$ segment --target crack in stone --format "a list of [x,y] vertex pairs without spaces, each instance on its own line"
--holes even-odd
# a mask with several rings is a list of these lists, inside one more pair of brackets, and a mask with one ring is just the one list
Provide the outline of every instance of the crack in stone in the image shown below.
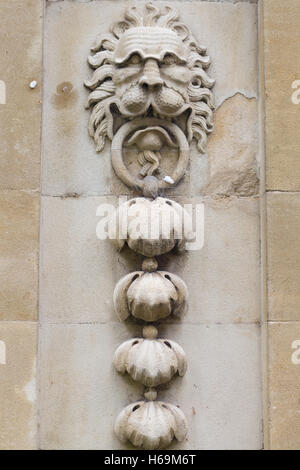
[[252,94],[248,94],[240,90],[236,90],[238,91],[234,91],[231,95],[227,96],[221,100],[221,101],[215,108],[215,112],[226,102],[231,99],[238,95],[242,96],[243,97],[248,100],[253,100],[253,99],[257,100],[258,99],[256,94],[250,95]]

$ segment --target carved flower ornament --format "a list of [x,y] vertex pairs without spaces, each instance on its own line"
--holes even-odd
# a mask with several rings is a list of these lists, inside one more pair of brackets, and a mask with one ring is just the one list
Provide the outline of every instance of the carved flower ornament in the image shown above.
[[177,372],[181,377],[185,374],[187,367],[186,355],[183,349],[175,342],[165,339],[156,339],[157,333],[157,329],[152,326],[146,326],[143,330],[143,334],[144,338],[133,338],[121,344],[115,352],[113,363],[117,371],[124,374],[126,371],[134,380],[143,384],[148,387],[155,387],[161,384],[169,382]]
[[155,259],[145,259],[142,267],[143,271],[132,272],[120,279],[115,288],[113,298],[115,311],[121,322],[131,315],[139,319],[149,322],[156,321],[172,314],[178,317],[183,315],[186,311],[188,306],[188,294],[186,285],[180,277],[174,274],[164,271],[156,271],[157,267],[157,263]]
[[109,237],[120,251],[126,243],[134,251],[148,257],[157,256],[170,251],[175,248],[179,251],[184,250],[186,242],[193,239],[192,226],[192,221],[190,216],[186,210],[179,204],[167,198],[158,197],[153,200],[146,198],[134,198],[120,205],[119,207],[112,215],[109,222]]
[[120,441],[124,443],[130,441],[134,446],[148,450],[165,448],[171,443],[174,437],[180,442],[185,439],[187,432],[187,421],[182,411],[176,406],[158,401],[139,401],[128,406],[123,409],[117,418],[115,424],[115,432]]

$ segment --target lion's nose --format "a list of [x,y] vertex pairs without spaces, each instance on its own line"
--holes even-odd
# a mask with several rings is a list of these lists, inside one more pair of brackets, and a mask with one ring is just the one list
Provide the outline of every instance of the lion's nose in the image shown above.
[[146,88],[150,88],[159,87],[163,85],[163,81],[160,76],[160,72],[158,64],[156,60],[154,59],[148,59],[145,63],[143,71],[143,74],[139,81],[139,83],[142,87]]

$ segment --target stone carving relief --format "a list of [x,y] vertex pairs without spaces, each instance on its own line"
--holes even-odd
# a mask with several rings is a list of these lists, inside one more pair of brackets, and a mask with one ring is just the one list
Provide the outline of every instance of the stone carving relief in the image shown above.
[[89,131],[95,142],[97,151],[103,150],[107,138],[112,140],[112,163],[117,174],[128,186],[143,189],[143,183],[131,175],[123,162],[122,153],[124,144],[137,146],[139,154],[138,158],[141,165],[141,176],[152,175],[159,171],[160,149],[165,144],[178,147],[179,155],[177,166],[169,178],[158,178],[159,187],[166,187],[170,184],[176,184],[183,176],[188,163],[189,143],[194,138],[201,153],[205,152],[207,137],[213,130],[213,103],[211,90],[215,81],[209,77],[207,70],[211,62],[205,47],[198,45],[187,26],[180,22],[178,13],[169,5],[161,9],[155,5],[147,3],[144,10],[140,13],[136,7],[131,7],[125,12],[124,19],[111,27],[111,31],[99,34],[92,49],[93,55],[89,56],[88,61],[94,72],[91,78],[84,83],[90,91],[87,107],[91,108]]
[[[110,230],[109,236],[118,249],[122,249],[125,243],[134,251],[148,257],[158,256],[174,249],[180,252],[184,250],[186,242],[193,239],[192,226],[192,222],[189,214],[183,209],[181,205],[169,199],[160,197],[150,198],[133,198],[121,205],[111,217]],[[147,179],[147,186],[149,191],[149,180]],[[136,229],[137,225],[139,229],[138,235]]]
[[115,432],[121,442],[125,443],[129,440],[134,446],[143,448],[148,450],[164,448],[168,446],[172,441],[174,437],[181,443],[185,438],[187,433],[187,421],[182,411],[177,407],[173,405],[159,401],[155,401],[157,394],[151,390],[144,394],[147,401],[142,401],[134,403],[124,408],[119,415],[115,423]]
[[180,318],[186,312],[188,304],[188,294],[186,285],[180,277],[171,273],[157,270],[158,266],[156,259],[152,258],[146,258],[143,262],[142,271],[133,272],[123,277],[117,284],[114,291],[114,307],[119,320],[123,321],[131,315],[136,318],[149,322],[155,322],[172,314]]
[[115,353],[113,362],[115,367],[118,372],[123,373],[127,372],[132,378],[148,387],[156,387],[171,380],[173,376],[177,373],[181,376],[185,374],[187,367],[187,363],[185,354],[182,348],[175,342],[165,339],[156,339],[158,332],[156,328],[152,326],[147,326],[143,328],[143,338],[134,338],[125,342],[119,346]]
[[[199,152],[204,153],[208,136],[213,130],[213,100],[212,89],[215,81],[206,72],[211,62],[205,47],[199,45],[186,25],[180,22],[178,12],[172,7],[167,5],[160,7],[148,2],[144,5],[140,3],[125,10],[124,19],[111,26],[110,32],[102,32],[97,38],[87,61],[94,71],[84,85],[90,90],[87,107],[91,110],[89,132],[95,142],[97,151],[101,153],[107,140],[111,140],[111,162],[117,176],[129,187],[142,193],[142,197],[133,198],[120,206],[112,216],[114,223],[110,224],[109,236],[119,251],[126,244],[129,248],[145,257],[141,270],[129,273],[117,283],[114,293],[114,308],[121,322],[131,316],[139,322],[145,322],[142,338],[133,338],[120,345],[115,353],[113,361],[115,368],[121,373],[127,373],[135,380],[150,388],[144,392],[144,400],[127,406],[118,416],[115,425],[115,432],[121,442],[129,441],[135,446],[147,449],[156,449],[168,446],[174,438],[183,442],[187,433],[187,421],[182,411],[176,406],[158,401],[155,388],[171,380],[175,374],[184,376],[187,366],[186,356],[181,346],[171,340],[158,338],[157,327],[148,323],[161,321],[170,315],[181,317],[186,312],[188,303],[188,292],[184,281],[176,274],[159,270],[156,257],[173,250],[184,251],[187,243],[193,238],[191,218],[180,204],[162,196],[162,191],[177,184],[184,176],[189,162],[190,143],[195,138]],[[138,171],[133,171],[124,157],[128,148],[135,152]],[[170,156],[170,152],[177,153],[177,159],[168,174],[164,174],[163,161]],[[132,228],[139,225],[139,236]]]

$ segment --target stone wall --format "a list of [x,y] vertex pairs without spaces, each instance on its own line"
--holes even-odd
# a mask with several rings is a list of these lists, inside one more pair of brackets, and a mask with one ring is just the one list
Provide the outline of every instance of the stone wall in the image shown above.
[[266,428],[267,446],[273,449],[285,449],[294,450],[300,448],[299,391],[299,362],[296,355],[300,334],[300,279],[299,275],[300,261],[299,239],[300,219],[300,179],[299,134],[300,119],[299,104],[299,73],[300,32],[299,28],[300,4],[297,0],[291,0],[284,2],[277,0],[265,1],[263,29],[264,33],[265,68],[265,144],[266,166],[266,194],[264,199],[266,228],[266,254],[265,275],[267,293],[264,319],[268,324],[266,335],[267,358],[265,375],[267,400],[265,422]]
[[[6,359],[0,362],[0,382],[2,387],[0,449],[125,449],[113,435],[113,421],[122,407],[141,398],[142,388],[130,379],[119,376],[112,366],[112,354],[122,341],[140,333],[140,327],[133,323],[119,324],[113,310],[112,293],[117,280],[126,273],[140,267],[141,257],[126,250],[117,254],[109,242],[96,239],[97,208],[102,201],[117,204],[118,196],[134,194],[119,181],[111,167],[108,144],[99,156],[87,131],[89,112],[85,108],[88,93],[82,84],[90,73],[86,60],[95,36],[119,18],[130,2],[123,0],[48,0],[10,0],[1,2],[0,15],[5,18],[0,50],[4,66],[0,78],[7,84],[6,105],[0,105],[1,120],[0,225],[2,235],[0,245],[2,281],[0,300],[0,339],[6,347]],[[200,155],[193,143],[189,171],[184,181],[167,193],[175,200],[192,203],[203,202],[205,207],[205,240],[203,249],[182,255],[163,256],[161,267],[182,276],[190,290],[190,309],[181,324],[170,320],[160,328],[160,334],[180,342],[190,361],[187,375],[160,389],[159,397],[181,407],[189,420],[188,440],[171,448],[222,449],[299,448],[296,384],[298,367],[291,362],[291,343],[297,339],[299,283],[296,272],[300,262],[297,247],[299,172],[296,132],[300,111],[291,101],[291,83],[297,79],[297,47],[287,54],[290,38],[298,35],[300,6],[296,0],[232,1],[171,0],[200,43],[206,45],[212,60],[210,74],[215,80],[215,129],[208,141],[207,154]],[[28,85],[34,80],[38,82],[34,89]]]

